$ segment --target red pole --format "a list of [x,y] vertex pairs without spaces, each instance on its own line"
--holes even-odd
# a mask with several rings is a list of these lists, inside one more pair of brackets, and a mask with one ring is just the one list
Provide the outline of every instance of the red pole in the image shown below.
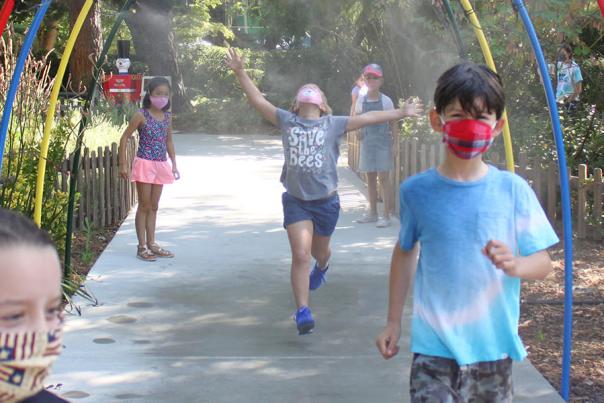
[[3,5],[1,10],[0,11],[0,35],[1,37],[3,33],[9,18],[13,10],[14,6],[14,0],[6,0]]
[[603,19],[604,17],[604,0],[598,0],[598,2]]

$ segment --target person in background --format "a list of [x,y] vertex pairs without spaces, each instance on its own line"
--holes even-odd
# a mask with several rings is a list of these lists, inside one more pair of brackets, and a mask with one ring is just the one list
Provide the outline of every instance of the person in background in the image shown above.
[[567,44],[562,44],[558,53],[558,59],[555,66],[550,65],[550,69],[554,68],[552,72],[555,74],[557,83],[556,92],[556,96],[557,102],[563,105],[569,112],[573,112],[577,109],[580,99],[580,95],[582,91],[582,83],[583,79],[580,67],[574,59],[572,48]]
[[368,90],[363,74],[361,74],[357,79],[351,91],[351,105],[350,116],[354,116],[356,113],[356,104],[358,97],[366,95]]

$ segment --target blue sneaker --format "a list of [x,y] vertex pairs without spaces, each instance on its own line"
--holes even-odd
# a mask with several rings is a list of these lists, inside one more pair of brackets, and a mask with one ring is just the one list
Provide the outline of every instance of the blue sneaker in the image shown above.
[[329,269],[329,265],[323,271],[319,268],[316,262],[310,274],[309,289],[314,290],[318,289],[322,284],[326,282],[325,278],[327,270]]
[[311,332],[315,325],[314,319],[313,319],[311,311],[307,306],[302,306],[296,311],[295,318],[296,323],[299,335],[307,334]]

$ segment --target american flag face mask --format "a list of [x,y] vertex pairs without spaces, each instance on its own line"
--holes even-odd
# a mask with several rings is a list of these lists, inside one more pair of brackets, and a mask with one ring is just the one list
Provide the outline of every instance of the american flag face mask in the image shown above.
[[60,354],[62,347],[62,327],[48,332],[21,332],[11,333],[0,332],[0,402],[17,402],[34,395],[42,390],[44,380],[47,376],[52,364]]

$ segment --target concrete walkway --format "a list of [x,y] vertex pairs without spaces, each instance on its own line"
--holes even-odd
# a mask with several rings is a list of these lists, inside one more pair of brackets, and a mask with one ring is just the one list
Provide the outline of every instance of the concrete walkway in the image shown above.
[[[291,316],[294,310],[289,281],[289,246],[282,225],[280,195],[283,189],[278,181],[283,158],[279,139],[265,136],[215,136],[180,134],[175,137],[182,180],[164,190],[158,221],[158,240],[176,253],[176,258],[150,263],[135,259],[136,238],[132,213],[89,274],[87,286],[99,298],[100,306],[82,306],[82,317],[68,317],[64,353],[56,365],[49,383],[55,385],[55,392],[75,401],[100,402],[126,401],[155,402],[407,402],[409,372],[408,329],[404,330],[400,357],[384,362],[374,346],[374,339],[385,321],[389,260],[398,225],[385,229],[354,223],[366,206],[363,184],[344,166],[340,170],[342,213],[333,241],[333,258],[327,284],[312,294],[311,307],[318,323],[313,335],[297,336]],[[527,361],[515,367],[515,389],[518,402],[561,402],[552,388]]]

